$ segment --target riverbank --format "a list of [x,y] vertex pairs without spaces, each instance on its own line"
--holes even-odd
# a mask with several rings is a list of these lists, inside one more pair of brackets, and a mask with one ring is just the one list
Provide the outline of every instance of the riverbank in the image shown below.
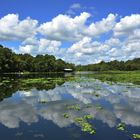
[[121,82],[125,83],[123,82],[131,83],[135,84],[140,85],[140,71],[104,71],[102,72],[97,72],[93,74],[92,75],[93,78],[98,79],[104,81],[120,82]]
[[[98,79],[102,81],[120,82],[125,83],[131,83],[135,84],[140,85],[140,71],[98,71],[94,72],[76,72],[71,74],[71,77],[73,74],[73,76],[81,73],[85,75],[85,74],[96,79]],[[8,78],[10,81],[10,76],[13,75],[24,75],[17,78],[19,79],[22,78],[28,78],[26,79],[34,78],[38,78],[36,79],[42,78],[46,78],[47,81],[47,78],[52,77],[58,78],[59,77],[65,77],[66,73],[62,72],[40,72],[42,73],[36,72],[27,72],[23,73],[8,73],[1,75],[1,77],[5,76],[6,74]],[[43,81],[45,80],[39,80],[39,82]],[[6,79],[7,81],[7,78]]]

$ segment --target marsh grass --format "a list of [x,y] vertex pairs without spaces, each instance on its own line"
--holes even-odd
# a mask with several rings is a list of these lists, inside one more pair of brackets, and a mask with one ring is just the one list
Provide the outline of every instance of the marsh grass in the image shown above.
[[106,72],[101,72],[94,74],[93,74],[90,76],[96,79],[98,79],[102,81],[110,81],[108,82],[110,85],[113,84],[113,82],[121,82],[126,83],[124,82],[131,83],[135,84],[140,85],[140,71],[108,71]]

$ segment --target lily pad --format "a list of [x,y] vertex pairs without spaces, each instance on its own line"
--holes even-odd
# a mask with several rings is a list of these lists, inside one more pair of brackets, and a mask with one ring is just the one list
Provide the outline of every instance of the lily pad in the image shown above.
[[75,122],[80,126],[82,131],[84,132],[88,132],[90,134],[95,134],[95,131],[90,123],[88,122],[87,121],[85,118],[79,117],[80,118],[75,118]]
[[80,106],[78,105],[71,105],[66,107],[68,108],[66,109],[75,110],[79,110],[77,111],[81,110]]
[[124,123],[120,123],[117,125],[117,129],[121,131],[124,131],[125,129],[125,124]]
[[136,139],[140,139],[140,134],[133,134],[133,138]]
[[94,118],[90,115],[85,115],[84,118],[87,119],[91,119]]
[[69,118],[69,114],[65,113],[63,115],[64,118]]

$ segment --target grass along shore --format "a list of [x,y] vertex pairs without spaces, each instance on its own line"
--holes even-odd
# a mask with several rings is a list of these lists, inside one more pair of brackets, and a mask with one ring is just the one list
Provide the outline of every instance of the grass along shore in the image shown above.
[[93,78],[98,79],[102,81],[107,81],[118,82],[127,83],[131,83],[135,84],[140,85],[140,71],[102,71],[104,72],[100,72],[93,74],[92,75]]

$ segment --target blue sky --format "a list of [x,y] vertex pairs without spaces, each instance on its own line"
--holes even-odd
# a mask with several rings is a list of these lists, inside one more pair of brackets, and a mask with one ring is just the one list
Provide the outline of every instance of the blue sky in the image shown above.
[[[17,13],[20,15],[20,19],[23,19],[29,16],[32,18],[39,20],[40,23],[45,22],[48,20],[52,20],[51,19],[59,14],[64,14],[73,3],[79,3],[83,6],[90,7],[94,7],[95,9],[95,11],[91,11],[91,9],[90,12],[94,12],[92,13],[96,15],[95,16],[94,20],[98,20],[104,17],[110,13],[116,13],[122,16],[129,15],[133,13],[139,13],[140,11],[140,1],[138,0],[133,0],[135,1],[129,0],[85,0],[1,0],[0,3],[0,17],[2,17],[10,13]],[[88,8],[86,11],[88,11],[90,10]]]
[[33,55],[42,54],[46,54],[46,53],[55,55],[57,58],[61,58],[69,62],[73,62],[77,64],[82,64],[95,63],[99,62],[103,60],[105,61],[120,60],[126,60],[135,58],[140,56],[140,7],[140,0],[115,0],[117,1],[111,0],[0,0],[0,44],[4,45],[12,49],[17,53],[29,53]]

